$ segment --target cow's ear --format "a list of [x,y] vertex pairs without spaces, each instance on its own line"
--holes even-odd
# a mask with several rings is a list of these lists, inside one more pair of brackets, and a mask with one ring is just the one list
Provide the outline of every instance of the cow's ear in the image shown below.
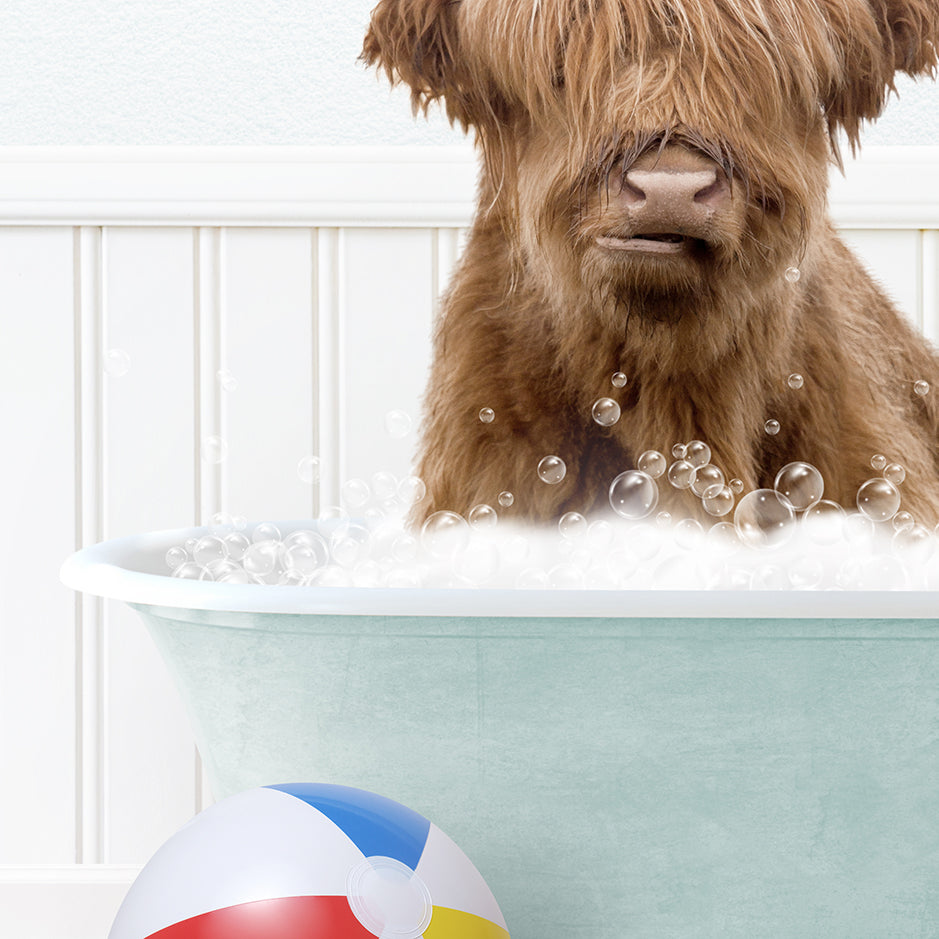
[[438,101],[442,103],[451,122],[458,122],[466,128],[480,124],[480,111],[487,114],[492,110],[479,96],[478,77],[470,74],[460,50],[458,14],[460,5],[456,0],[381,0],[372,12],[370,26],[366,35],[361,58],[367,64],[382,69],[393,84],[403,83],[410,87],[413,110],[426,113],[430,104]]
[[898,71],[914,76],[934,75],[939,61],[939,0],[862,0],[848,3],[843,0],[823,0],[836,52],[837,67],[832,70],[822,94],[822,101],[832,136],[842,127],[854,147],[858,143],[862,122],[876,119],[882,113],[889,93],[895,90],[894,77]]

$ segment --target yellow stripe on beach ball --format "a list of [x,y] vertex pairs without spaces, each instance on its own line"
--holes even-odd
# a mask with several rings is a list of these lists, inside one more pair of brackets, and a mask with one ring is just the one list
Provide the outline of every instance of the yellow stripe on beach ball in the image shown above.
[[510,939],[508,931],[487,919],[468,913],[444,907],[434,906],[430,923],[423,933],[424,939]]

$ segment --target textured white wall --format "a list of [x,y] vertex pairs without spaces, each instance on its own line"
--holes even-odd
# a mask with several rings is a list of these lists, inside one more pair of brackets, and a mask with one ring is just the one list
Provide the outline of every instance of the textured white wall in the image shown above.
[[[2,0],[0,14],[0,145],[113,145],[136,144],[223,145],[442,144],[458,139],[438,114],[429,123],[412,121],[406,93],[392,94],[356,61],[370,10],[377,0]],[[900,98],[867,137],[875,144],[939,144],[939,85],[903,81]]]

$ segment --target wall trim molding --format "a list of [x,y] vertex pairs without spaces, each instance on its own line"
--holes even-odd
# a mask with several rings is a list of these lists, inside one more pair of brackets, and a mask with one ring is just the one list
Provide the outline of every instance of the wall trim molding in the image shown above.
[[[473,211],[477,166],[471,146],[447,147],[0,147],[0,225],[129,225],[369,227],[465,227]],[[845,228],[939,228],[939,147],[868,147],[854,162],[846,158],[846,176],[832,170],[831,209],[836,222]]]

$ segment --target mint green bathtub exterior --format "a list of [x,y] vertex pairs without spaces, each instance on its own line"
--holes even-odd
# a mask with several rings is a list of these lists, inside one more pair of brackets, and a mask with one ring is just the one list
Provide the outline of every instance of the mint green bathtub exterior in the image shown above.
[[[501,601],[474,598],[474,591],[437,591],[429,613],[406,612],[422,600],[388,600],[392,613],[343,611],[337,591],[309,612],[205,609],[152,602],[158,593],[138,589],[146,603],[123,595],[143,617],[187,706],[216,799],[261,784],[308,780],[358,786],[394,798],[432,819],[466,851],[488,882],[504,913],[513,939],[695,939],[699,937],[893,939],[939,936],[939,620],[935,598],[924,594],[760,594],[733,600],[738,609],[751,605],[758,617],[715,615],[707,596],[535,592],[530,603],[539,615],[492,614]],[[649,615],[657,607],[699,609],[699,615]],[[393,592],[364,592],[370,609]]]

